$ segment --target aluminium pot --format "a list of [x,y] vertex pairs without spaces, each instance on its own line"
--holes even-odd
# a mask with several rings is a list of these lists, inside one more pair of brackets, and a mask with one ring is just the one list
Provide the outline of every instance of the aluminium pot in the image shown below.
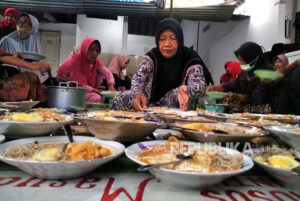
[[[48,97],[47,106],[51,108],[51,107],[55,107],[60,109],[64,109],[70,111],[76,111],[76,107],[83,108],[85,108],[86,101],[86,97],[87,89],[78,87],[78,82],[73,81],[69,81],[67,82],[61,82],[60,81],[59,86],[48,86]],[[71,87],[70,84],[75,84],[75,87]]]

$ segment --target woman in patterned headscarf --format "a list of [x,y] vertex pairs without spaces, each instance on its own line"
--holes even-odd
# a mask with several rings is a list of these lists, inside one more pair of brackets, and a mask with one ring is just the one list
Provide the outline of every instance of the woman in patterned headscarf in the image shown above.
[[176,107],[184,110],[188,110],[190,97],[195,95],[195,94],[204,92],[206,84],[200,57],[196,52],[184,45],[183,36],[183,32],[180,23],[174,19],[168,18],[163,20],[159,23],[155,34],[155,38],[157,47],[148,52],[142,59],[138,70],[134,76],[132,82],[131,90],[118,95],[113,99],[112,106],[115,109],[134,109],[142,112],[147,106],[157,106]]

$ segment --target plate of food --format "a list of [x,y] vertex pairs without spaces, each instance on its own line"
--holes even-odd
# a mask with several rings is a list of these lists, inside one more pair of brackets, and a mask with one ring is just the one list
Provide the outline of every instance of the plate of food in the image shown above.
[[0,133],[13,138],[26,137],[35,136],[46,135],[50,133],[56,129],[60,127],[70,123],[73,121],[73,117],[70,115],[61,114],[52,112],[31,112],[27,113],[23,112],[11,112],[1,117],[0,122]]
[[[167,162],[176,160],[176,154],[193,154],[192,158],[180,161],[180,162],[159,167],[155,166],[149,169],[149,172],[159,179],[164,183],[185,188],[202,188],[214,185],[232,176],[240,174],[247,171],[253,167],[253,162],[250,157],[246,156],[235,150],[217,146],[211,146],[211,147],[198,143],[187,141],[178,141],[176,138],[172,137],[167,141],[163,140],[141,142],[131,145],[125,149],[126,156],[133,161],[140,165],[154,164],[156,163]],[[227,165],[225,165],[225,160],[230,161]],[[217,165],[216,161],[220,161]]]
[[[69,143],[67,136],[52,136],[50,137],[42,137],[28,138],[6,142],[0,145],[0,160],[6,163],[14,166],[35,177],[46,179],[60,179],[77,178],[90,172],[102,165],[116,158],[122,154],[125,148],[123,145],[117,142],[102,140],[92,137],[74,136],[74,143]],[[80,152],[77,150],[83,150]]]
[[149,120],[144,118],[145,113],[132,112],[126,111],[115,111],[111,110],[106,112],[102,111],[92,112],[83,113],[75,116],[75,120],[83,124],[88,131],[96,137],[101,139],[114,140],[132,140],[141,139],[151,134],[155,129],[160,128],[165,126],[165,123],[157,120]]
[[280,148],[277,146],[273,146],[271,147],[267,147],[263,150],[253,156],[253,159],[256,165],[257,165],[263,169],[267,172],[272,176],[281,182],[292,187],[296,187],[297,188],[300,184],[300,174],[295,172],[293,172],[293,168],[296,168],[300,166],[300,163],[299,158],[296,158],[293,152],[293,150],[289,150],[284,148]]
[[206,92],[206,94],[210,97],[218,99],[220,99],[226,96],[228,93],[215,91],[211,91],[213,92]]
[[253,138],[257,137],[261,137],[268,136],[269,132],[257,127],[251,126],[245,126],[232,123],[189,123],[177,122],[169,125],[170,128],[175,129],[180,131],[187,137],[196,141],[203,142],[216,142],[239,141],[248,141]]
[[260,78],[260,80],[261,80],[265,82],[271,82],[279,79],[283,77],[283,74],[275,71],[267,70],[255,70],[254,73],[256,76]]
[[0,105],[1,108],[5,108],[10,110],[14,110],[17,109],[19,111],[23,111],[31,108],[39,103],[39,101],[21,101],[17,102],[4,102],[1,104]]
[[264,126],[263,128],[269,131],[278,137],[284,142],[291,146],[292,147],[297,151],[300,152],[300,127],[286,127],[268,126]]

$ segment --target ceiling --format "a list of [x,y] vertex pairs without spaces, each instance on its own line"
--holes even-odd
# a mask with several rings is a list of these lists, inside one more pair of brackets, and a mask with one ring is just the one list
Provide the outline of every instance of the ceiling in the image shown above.
[[[40,22],[69,23],[76,23],[76,14],[87,14],[90,16],[102,18],[113,18],[116,16],[143,16],[160,18],[169,17],[170,15],[170,10],[158,8],[152,3],[139,3],[121,2],[105,0],[28,0],[0,0],[0,12],[3,13],[6,8],[11,7],[15,8],[23,12],[28,12],[36,16]],[[180,19],[186,19],[204,21],[213,21],[224,22],[232,18],[241,19],[233,15],[233,12],[235,8],[235,4],[223,4],[221,5],[192,8],[173,8],[173,17]]]

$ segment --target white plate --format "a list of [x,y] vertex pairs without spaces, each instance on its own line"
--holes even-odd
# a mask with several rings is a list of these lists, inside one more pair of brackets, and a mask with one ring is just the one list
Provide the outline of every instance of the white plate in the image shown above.
[[5,107],[6,104],[6,108],[9,109],[9,108],[11,109],[26,110],[31,108],[39,103],[39,101],[22,101],[18,102],[5,102],[3,103]]
[[[298,152],[300,152],[300,133],[298,132],[293,132],[294,129],[296,129],[296,127],[290,128],[283,127],[269,126],[264,126],[264,129],[268,130],[278,137],[283,141],[290,145],[292,147]],[[299,130],[299,127],[298,128]]]
[[47,179],[59,179],[74,178],[79,177],[88,173],[99,167],[99,166],[112,160],[116,158],[124,152],[125,146],[117,142],[101,140],[93,137],[74,136],[74,142],[83,142],[88,140],[94,143],[98,143],[105,146],[105,145],[114,149],[115,153],[110,156],[96,159],[92,160],[80,161],[48,162],[44,162],[24,160],[20,160],[9,158],[4,157],[3,154],[7,147],[14,145],[23,144],[33,143],[34,141],[45,142],[68,142],[67,136],[55,136],[51,137],[43,137],[29,138],[18,140],[11,141],[4,143],[0,145],[0,160],[8,164],[15,166],[19,168],[25,172],[35,177]]
[[255,160],[254,159],[254,158],[257,154],[253,156],[253,160],[257,166],[258,164],[258,166],[263,169],[276,179],[284,184],[290,186],[288,187],[298,188],[300,185],[300,175],[297,175],[291,171],[276,167],[274,167],[274,166],[259,162]]
[[29,59],[37,62],[45,59],[46,57],[47,56],[38,53],[26,51],[21,51],[23,52],[18,52],[18,54],[19,54],[25,59]]
[[14,121],[0,120],[0,134],[3,134],[9,137],[15,138],[20,137],[27,137],[44,135],[48,134],[52,131],[60,127],[70,123],[73,121],[73,117],[70,115],[66,115],[66,121],[48,122],[24,122]]
[[0,143],[1,143],[5,140],[5,136],[4,135],[0,135]]
[[[201,188],[219,183],[228,178],[232,176],[240,174],[247,171],[253,167],[253,162],[251,158],[245,155],[243,155],[244,160],[243,167],[239,170],[231,172],[217,173],[197,173],[187,172],[172,170],[161,168],[152,168],[148,171],[156,177],[160,178],[162,182],[186,188]],[[141,165],[147,165],[138,159],[137,153],[153,148],[154,145],[157,144],[165,145],[166,141],[148,141],[146,142],[141,142],[134,144],[130,146],[125,149],[126,156],[133,161]],[[222,148],[229,154],[240,154],[240,152],[227,148]],[[182,141],[182,143],[187,144],[192,144],[198,147],[204,146],[203,144],[192,142],[186,141]]]

